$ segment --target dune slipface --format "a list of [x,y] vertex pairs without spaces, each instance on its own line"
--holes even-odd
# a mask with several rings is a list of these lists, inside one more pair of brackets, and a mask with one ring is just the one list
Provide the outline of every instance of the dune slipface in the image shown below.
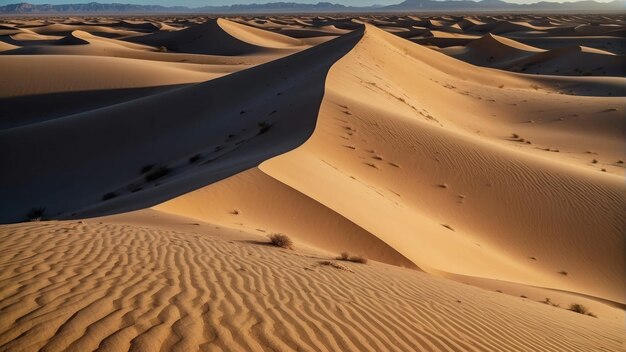
[[623,15],[519,15],[424,16],[392,15],[346,15],[234,16],[227,19],[182,16],[2,18],[0,31],[0,177],[0,351],[622,351],[625,343],[626,275],[624,271],[624,86]]

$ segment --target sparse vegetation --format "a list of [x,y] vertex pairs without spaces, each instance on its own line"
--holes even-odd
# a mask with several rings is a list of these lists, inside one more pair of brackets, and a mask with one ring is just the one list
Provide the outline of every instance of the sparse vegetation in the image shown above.
[[442,226],[452,231],[455,231],[453,227],[451,225],[445,224],[441,224]]
[[287,235],[279,233],[275,233],[268,236],[270,243],[271,244],[278,247],[288,249],[293,249],[293,242]]
[[144,166],[143,166],[140,171],[141,174],[144,174],[148,172],[154,168],[155,166],[155,164],[149,164]]
[[567,276],[568,274],[568,272],[564,270],[562,270],[558,272],[560,274],[564,276]]
[[359,255],[355,255],[351,256],[348,252],[342,252],[336,259],[338,260],[354,262],[355,263],[366,264],[368,263],[368,259],[363,256]]
[[144,177],[147,182],[151,182],[161,178],[169,174],[173,170],[167,166],[163,165],[159,165],[159,166],[152,167],[145,175]]
[[593,159],[592,162],[593,164],[597,164],[598,162],[598,160],[597,159]]
[[552,302],[550,298],[546,298],[542,303],[550,305],[554,307],[559,307],[561,306],[557,303]]
[[39,221],[43,220],[46,208],[44,207],[35,207],[37,208],[32,208],[27,214],[26,216],[29,221]]
[[259,131],[257,135],[260,135],[266,133],[272,126],[272,124],[264,121],[265,122],[260,122],[258,123]]
[[597,317],[594,313],[590,312],[588,308],[585,306],[581,304],[577,303],[572,303],[569,308],[569,310],[577,313],[586,315],[594,317]]
[[127,186],[127,188],[128,190],[133,193],[137,192],[143,189],[143,188],[140,184],[136,183],[132,183]]
[[104,201],[112,199],[118,196],[117,195],[115,192],[108,192],[102,196],[102,200]]
[[330,266],[334,268],[351,272],[353,272],[351,269],[345,266],[335,262],[331,261],[322,261],[318,263],[322,266]]

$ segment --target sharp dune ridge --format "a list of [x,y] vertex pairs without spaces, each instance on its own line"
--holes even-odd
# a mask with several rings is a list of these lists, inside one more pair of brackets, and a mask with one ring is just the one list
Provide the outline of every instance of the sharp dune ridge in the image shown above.
[[[626,23],[623,15],[515,15],[428,16],[400,15],[173,17],[6,18],[0,29],[0,105],[0,163],[8,168],[0,179],[0,313],[0,351],[123,351],[305,350],[316,351],[620,351],[625,342],[624,197],[624,58],[618,29]],[[288,235],[284,248],[271,246],[268,235]]]

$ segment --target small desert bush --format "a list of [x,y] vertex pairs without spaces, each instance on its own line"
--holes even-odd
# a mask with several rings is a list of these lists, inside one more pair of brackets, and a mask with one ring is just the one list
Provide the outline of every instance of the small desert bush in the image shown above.
[[159,165],[150,169],[145,175],[144,177],[147,182],[149,182],[154,181],[163,177],[167,175],[171,172],[171,168],[167,166],[163,165]]
[[262,121],[264,122],[259,122],[258,125],[259,129],[258,134],[259,135],[266,133],[272,126],[272,124],[268,122]]
[[292,249],[293,247],[293,242],[287,235],[279,233],[275,233],[268,236],[271,244],[275,246],[287,249]]
[[192,164],[198,162],[200,160],[201,156],[200,154],[197,154],[189,158],[189,163]]
[[554,307],[559,307],[561,306],[557,303],[552,302],[550,298],[546,298],[542,303],[550,305]]
[[26,216],[29,221],[39,221],[43,220],[43,217],[46,209],[43,207],[35,207],[37,208],[32,208],[27,214]]
[[141,174],[144,174],[152,170],[155,166],[154,164],[147,164],[142,167],[140,171]]
[[366,264],[368,263],[368,259],[362,256],[358,255],[351,256],[348,252],[342,252],[336,259],[338,260],[354,262],[355,263]]
[[589,311],[589,309],[585,306],[581,304],[576,303],[572,303],[569,308],[569,310],[580,314],[588,315],[593,317],[597,317],[596,315]]
[[114,198],[118,196],[117,195],[115,192],[109,192],[105,194],[104,194],[102,198],[103,201],[109,200]]

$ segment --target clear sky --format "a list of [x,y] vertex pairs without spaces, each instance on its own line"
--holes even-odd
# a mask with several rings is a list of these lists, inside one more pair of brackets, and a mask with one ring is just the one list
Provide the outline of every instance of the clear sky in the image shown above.
[[[212,5],[222,5],[260,3],[276,2],[280,1],[287,2],[310,3],[316,3],[320,1],[353,6],[367,6],[375,4],[386,5],[395,4],[403,2],[405,0],[29,0],[0,0],[0,5],[4,5],[25,2],[36,4],[57,4],[80,3],[98,2],[103,3],[147,4],[152,5],[175,6],[183,6],[196,7]],[[541,0],[503,0],[512,3],[533,3]],[[612,0],[595,0],[599,2],[607,2]],[[549,1],[556,1],[554,0],[546,0]]]

